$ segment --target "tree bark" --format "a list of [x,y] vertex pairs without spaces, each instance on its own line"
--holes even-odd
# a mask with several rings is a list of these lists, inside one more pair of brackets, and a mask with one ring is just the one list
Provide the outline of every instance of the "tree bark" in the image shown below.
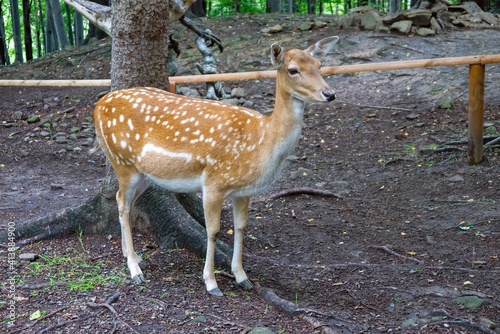
[[19,6],[18,0],[10,0],[11,12],[12,26],[14,38],[15,56],[15,62],[20,62],[20,63],[24,62],[23,57],[22,43],[20,23]]

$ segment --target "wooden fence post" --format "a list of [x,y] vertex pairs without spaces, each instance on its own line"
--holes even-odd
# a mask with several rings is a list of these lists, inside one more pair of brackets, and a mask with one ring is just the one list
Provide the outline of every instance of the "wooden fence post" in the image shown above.
[[468,164],[477,164],[482,160],[483,148],[484,107],[484,93],[485,71],[485,65],[478,64],[474,64],[469,66],[469,99],[468,122]]

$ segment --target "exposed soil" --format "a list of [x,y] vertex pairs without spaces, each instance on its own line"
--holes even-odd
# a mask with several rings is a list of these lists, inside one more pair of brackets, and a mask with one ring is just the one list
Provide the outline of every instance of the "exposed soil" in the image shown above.
[[[42,257],[33,262],[20,261],[15,267],[15,321],[9,321],[12,288],[6,248],[1,247],[3,293],[0,302],[1,333],[35,333],[59,324],[48,333],[223,333],[246,332],[255,327],[266,327],[277,333],[321,333],[329,328],[338,332],[375,333],[500,333],[500,213],[500,149],[494,146],[485,148],[483,162],[472,167],[466,163],[468,67],[462,66],[334,76],[326,79],[337,91],[338,100],[327,106],[312,105],[306,108],[302,138],[284,173],[268,193],[256,197],[252,203],[245,245],[244,264],[251,279],[275,291],[277,295],[307,311],[293,317],[267,305],[256,293],[237,288],[227,273],[217,274],[224,298],[209,297],[200,278],[203,260],[182,249],[165,250],[158,247],[154,236],[139,230],[134,235],[137,247],[147,259],[145,286],[134,285],[129,279],[118,235],[76,234],[24,245],[15,255],[32,252]],[[106,171],[103,153],[88,154],[94,132],[89,118],[100,93],[108,88],[0,87],[0,229],[79,204],[98,189]],[[255,16],[217,18],[202,22],[223,39],[226,50],[219,57],[219,72],[247,71],[271,68],[266,53],[270,43],[277,42],[288,48],[305,47],[325,36],[339,35],[342,41],[323,65],[332,65],[499,53],[500,30],[459,30],[427,38],[340,30],[332,26],[303,33],[293,28],[308,17]],[[56,53],[30,63],[0,68],[1,79],[78,79],[109,78],[110,42],[105,40],[80,48]],[[500,65],[486,66],[485,105],[485,135],[495,138],[500,128]],[[241,86],[256,110],[267,111],[272,108],[274,82],[266,80],[258,82],[225,82],[226,91]],[[180,74],[196,74],[194,63],[202,58],[195,48],[195,37],[175,26],[181,38]],[[337,193],[342,198],[305,194],[270,198],[273,193],[300,187]],[[230,210],[224,210],[221,239],[232,244]],[[285,25],[285,33],[263,37],[259,29],[279,23]],[[86,286],[75,279],[89,275],[97,279]],[[38,310],[43,319],[39,321],[28,319]],[[116,292],[119,299],[104,305]],[[318,325],[307,321],[306,317],[317,319]],[[204,86],[191,86],[203,92]]]

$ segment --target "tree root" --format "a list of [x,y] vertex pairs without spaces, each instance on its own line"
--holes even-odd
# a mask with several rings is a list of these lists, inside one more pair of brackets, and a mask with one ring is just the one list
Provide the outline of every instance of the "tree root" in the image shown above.
[[460,326],[471,329],[476,330],[482,333],[491,334],[496,334],[497,332],[486,327],[480,324],[473,322],[469,320],[460,318],[455,319],[442,321],[430,323],[421,328],[426,328],[437,325],[453,325]]
[[[352,333],[359,332],[356,328],[356,325],[349,323],[344,320],[338,319],[330,315],[326,315],[314,310],[299,308],[293,303],[287,300],[283,299],[276,295],[272,289],[260,286],[259,282],[254,282],[255,291],[263,300],[271,306],[275,307],[286,315],[292,317],[296,317],[305,321],[314,327],[314,329],[321,329],[322,333],[327,334]],[[324,318],[328,318],[322,321],[311,315],[313,314],[318,315]]]
[[121,318],[115,309],[110,305],[119,299],[119,293],[116,293],[110,297],[106,302],[106,303],[97,304],[92,302],[88,302],[87,305],[88,306],[92,308],[100,308],[100,307],[108,309],[115,317],[116,321],[117,320],[130,330],[131,333],[134,333],[139,334],[139,332],[134,329],[134,328]]
[[300,194],[304,194],[318,196],[328,197],[343,198],[341,195],[325,190],[318,189],[306,187],[300,187],[296,188],[286,189],[285,190],[269,195],[269,199],[274,199],[282,197],[291,196]]
[[423,261],[410,257],[402,255],[392,250],[385,246],[369,246],[370,248],[379,249],[384,251],[390,254],[404,259],[409,260],[416,262],[420,264],[423,264]]

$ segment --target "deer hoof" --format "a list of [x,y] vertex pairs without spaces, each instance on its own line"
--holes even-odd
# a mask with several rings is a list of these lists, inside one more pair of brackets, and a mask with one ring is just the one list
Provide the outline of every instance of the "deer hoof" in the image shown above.
[[238,285],[244,289],[249,290],[253,289],[253,285],[250,281],[249,279],[245,279],[245,280],[241,282],[237,282]]
[[143,274],[138,274],[140,275],[137,275],[132,278],[135,283],[137,284],[141,284],[145,282],[145,278],[144,278]]
[[214,296],[221,297],[223,296],[223,294],[221,290],[218,287],[208,291],[208,293]]

